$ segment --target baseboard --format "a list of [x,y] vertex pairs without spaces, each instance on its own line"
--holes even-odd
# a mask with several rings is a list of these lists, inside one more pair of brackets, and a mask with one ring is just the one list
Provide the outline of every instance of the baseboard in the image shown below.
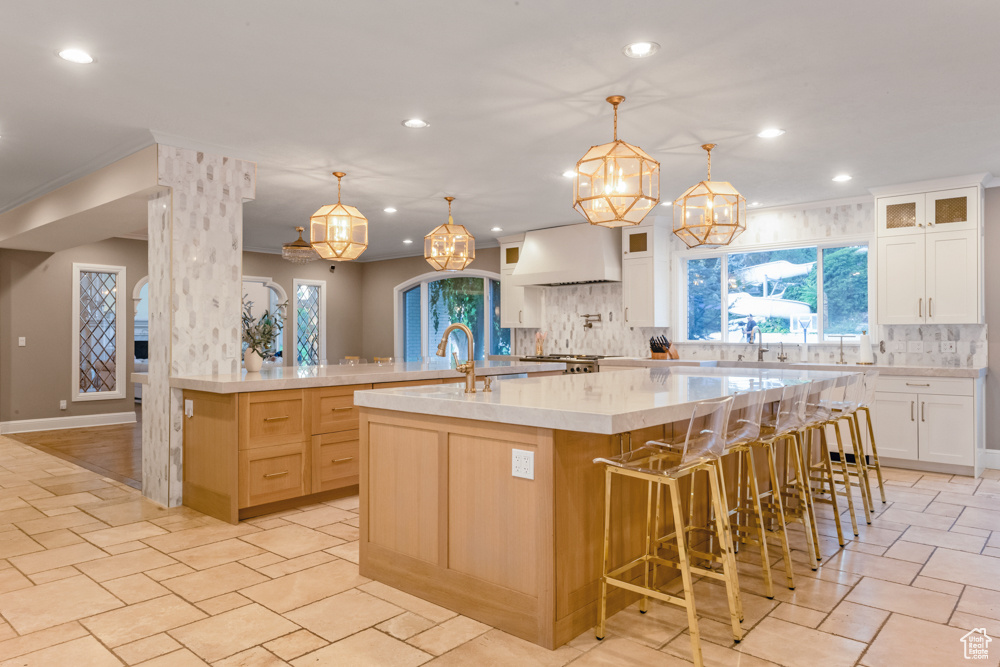
[[984,467],[988,469],[1000,469],[1000,449],[984,449],[982,452]]
[[73,416],[0,422],[0,434],[11,434],[52,430],[58,430],[135,423],[136,419],[135,411]]

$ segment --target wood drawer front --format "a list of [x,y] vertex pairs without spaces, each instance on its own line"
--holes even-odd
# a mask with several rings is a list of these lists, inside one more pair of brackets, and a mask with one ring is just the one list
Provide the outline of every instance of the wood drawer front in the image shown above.
[[316,435],[335,432],[355,430],[359,429],[358,416],[358,409],[354,407],[353,399],[355,391],[372,389],[370,384],[316,389],[311,390],[312,417],[311,434]]
[[359,430],[354,430],[329,434],[312,436],[312,492],[314,493],[341,488],[359,483]]
[[877,391],[882,392],[963,395],[969,396],[973,395],[974,379],[970,378],[913,377],[901,376],[881,376],[878,380]]
[[295,443],[240,451],[239,480],[240,499],[239,508],[243,508],[297,497],[310,494],[310,482],[307,476],[307,442]]
[[241,394],[240,407],[240,448],[243,449],[276,445],[301,441],[306,437],[307,413],[307,405],[303,390],[289,390],[285,391],[261,392]]
[[434,385],[441,384],[443,380],[437,379],[427,379],[421,380],[402,381],[379,383],[373,385],[373,389],[382,389],[419,386]]

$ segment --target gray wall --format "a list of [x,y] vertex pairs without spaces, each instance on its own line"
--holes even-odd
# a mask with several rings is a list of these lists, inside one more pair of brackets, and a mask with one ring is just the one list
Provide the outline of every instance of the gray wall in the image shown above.
[[[985,225],[984,251],[985,265],[985,318],[988,330],[1000,331],[1000,299],[995,289],[1000,283],[1000,188],[986,188],[984,217]],[[988,345],[988,373],[986,379],[986,445],[988,449],[1000,449],[1000,344]]]
[[[123,239],[111,239],[51,254],[38,252],[0,249],[0,421],[8,421],[131,411],[135,408],[131,382],[125,387],[126,398],[115,400],[71,402],[73,325],[72,320],[72,266],[74,262],[126,266],[126,285],[120,296],[126,300],[126,341],[133,341],[132,291],[135,284],[147,274],[147,246],[145,242]],[[133,358],[131,347],[128,343],[126,380],[132,372]],[[17,338],[26,337],[26,347],[17,347]],[[68,410],[59,410],[59,400],[67,400]]]
[[[333,364],[346,355],[362,355],[361,305],[362,301],[362,264],[351,262],[338,262],[334,273],[330,272],[331,262],[319,260],[304,264],[294,264],[282,259],[280,255],[254,252],[243,252],[243,275],[269,277],[281,286],[292,301],[294,279],[326,281],[327,309],[327,360]],[[284,330],[284,345],[286,364],[292,364],[292,328],[289,320]]]
[[[434,270],[421,255],[414,257],[363,263],[362,296],[362,329],[364,340],[361,355],[370,359],[376,356],[394,356],[394,289],[397,285],[417,276]],[[476,258],[469,268],[500,273],[500,247],[476,249]]]

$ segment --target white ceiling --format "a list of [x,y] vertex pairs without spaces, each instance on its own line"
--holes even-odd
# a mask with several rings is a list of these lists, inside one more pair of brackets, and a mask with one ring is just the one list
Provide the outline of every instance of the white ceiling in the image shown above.
[[[159,3],[112,0],[26,2],[3,0],[6,17],[0,27],[0,211],[157,140],[258,160],[257,200],[245,206],[245,246],[278,248],[311,213],[336,197],[333,170],[345,170],[344,201],[358,206],[371,220],[367,260],[419,252],[419,238],[446,218],[445,193],[456,196],[455,217],[485,243],[494,238],[493,225],[507,233],[583,221],[571,208],[571,184],[561,176],[592,145],[611,140],[611,113],[604,97],[623,93],[618,134],[660,159],[662,197],[669,200],[705,176],[702,143],[717,142],[712,175],[767,206],[866,194],[868,187],[979,172],[1000,173],[999,3],[988,0],[957,3],[900,1],[790,2],[587,0],[337,0],[173,0]],[[660,42],[659,54],[634,61],[621,55],[623,45],[640,39]],[[73,45],[95,55],[97,63],[82,67],[58,59],[54,52]],[[760,140],[755,133],[771,125],[788,130],[780,139]],[[432,127],[409,131],[399,121],[424,117]],[[840,171],[855,176],[848,184],[830,181]]]

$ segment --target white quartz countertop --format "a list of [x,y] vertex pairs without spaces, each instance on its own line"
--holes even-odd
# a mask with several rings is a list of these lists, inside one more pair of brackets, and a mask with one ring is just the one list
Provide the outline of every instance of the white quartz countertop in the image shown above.
[[[372,363],[355,365],[279,366],[263,368],[259,373],[248,373],[244,370],[235,374],[171,377],[169,385],[174,388],[217,393],[234,393],[337,386],[437,379],[462,379],[464,375],[452,369],[450,359],[434,359],[430,361],[416,362],[404,362],[382,365]],[[565,363],[514,362],[509,361],[476,361],[476,376],[489,376],[559,371],[565,370]],[[133,374],[133,382],[146,382],[146,374]]]
[[694,360],[657,360],[646,358],[615,357],[600,360],[599,365],[603,368],[628,367],[646,367],[650,368],[691,366],[726,368],[767,369],[786,369],[864,372],[868,370],[877,370],[880,375],[931,377],[981,378],[986,376],[987,367],[933,367],[868,365],[848,364],[842,365],[834,364],[766,361],[762,362],[750,361]]
[[845,373],[841,368],[837,372],[794,370],[722,369],[684,366],[672,368],[650,368],[624,369],[614,372],[503,380],[495,384],[492,392],[465,394],[463,385],[443,385],[359,391],[355,393],[355,406],[589,433],[612,434],[689,419],[695,402],[753,391],[767,391],[766,400],[777,400],[782,387],[788,384],[831,381]]

